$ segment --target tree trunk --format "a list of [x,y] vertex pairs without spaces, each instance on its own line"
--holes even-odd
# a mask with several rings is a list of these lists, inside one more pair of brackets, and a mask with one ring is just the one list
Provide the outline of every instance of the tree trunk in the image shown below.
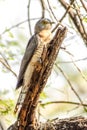
[[42,63],[38,63],[35,69],[31,79],[31,83],[29,87],[29,89],[26,94],[26,96],[21,108],[20,112],[19,112],[17,121],[12,126],[7,129],[10,130],[33,130],[31,129],[35,130],[39,128],[40,130],[39,123],[36,118],[36,109],[39,99],[40,95],[43,90],[43,89],[45,86],[48,78],[51,73],[53,66],[57,56],[62,43],[66,35],[67,30],[64,26],[64,28],[58,28],[58,29],[53,39],[49,44],[48,50],[44,48],[42,57],[41,57],[43,62]]

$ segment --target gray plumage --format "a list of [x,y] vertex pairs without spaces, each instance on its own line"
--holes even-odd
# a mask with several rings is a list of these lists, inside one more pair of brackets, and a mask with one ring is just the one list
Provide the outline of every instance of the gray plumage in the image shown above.
[[35,49],[36,49],[39,42],[38,41],[38,37],[36,33],[33,37],[32,35],[32,37],[29,41],[26,48],[23,58],[21,64],[19,74],[17,83],[16,88],[17,89],[21,86],[23,85],[24,74],[26,70],[27,66],[29,63],[35,51]]
[[[16,89],[17,89],[23,85],[25,84],[23,84],[24,82],[24,75],[28,65],[30,63],[31,59],[32,58],[34,53],[35,53],[35,49],[36,50],[38,45],[41,41],[41,36],[42,38],[42,45],[44,42],[48,42],[51,40],[49,39],[45,39],[49,41],[45,41],[44,36],[45,38],[49,35],[45,33],[48,33],[48,30],[51,34],[51,29],[53,22],[52,22],[48,19],[44,18],[42,19],[41,19],[37,22],[35,26],[35,30],[33,31],[35,31],[35,35],[33,35],[29,41],[24,54],[21,64],[19,73],[18,77],[17,86],[16,84]],[[45,31],[46,32],[43,31],[44,29]],[[41,31],[41,35],[40,33]],[[46,35],[43,35],[44,34]]]
[[52,39],[51,29],[53,21],[52,23],[49,19],[44,18],[40,20],[36,23],[35,28],[35,33],[31,38],[29,41],[24,54],[21,64],[19,74],[17,83],[16,88],[17,89],[22,86],[22,87],[17,103],[15,109],[15,113],[18,110],[20,105],[22,105],[23,102],[27,91],[30,85],[30,81],[35,68],[35,66],[38,60],[40,59],[43,52],[43,48],[48,46],[48,44]]

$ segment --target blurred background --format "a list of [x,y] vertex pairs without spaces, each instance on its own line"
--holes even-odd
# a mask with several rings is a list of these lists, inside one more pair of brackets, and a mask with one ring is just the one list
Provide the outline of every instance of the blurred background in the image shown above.
[[[58,23],[60,27],[62,26],[66,26],[68,30],[66,38],[64,40],[58,56],[56,60],[51,74],[49,78],[45,88],[41,95],[39,104],[37,110],[38,120],[45,121],[49,119],[58,118],[56,117],[63,118],[73,116],[77,116],[81,115],[86,116],[87,92],[87,46],[86,48],[87,41],[83,39],[85,34],[82,36],[80,31],[76,27],[75,22],[71,18],[68,12],[61,3],[63,0],[49,0],[14,0],[0,0],[0,119],[7,127],[15,121],[17,117],[14,113],[14,109],[20,90],[15,90],[17,80],[17,76],[19,72],[20,64],[27,44],[30,38],[34,33],[34,25],[43,15],[51,20],[55,22],[53,29]],[[80,0],[75,0],[72,4],[72,10],[76,15],[78,22],[81,26],[85,28],[86,36],[87,34],[87,11]],[[66,0],[67,4],[71,5],[70,4],[71,0]],[[87,5],[87,1],[83,0],[85,6]],[[63,14],[67,11],[66,15]],[[63,19],[60,21],[61,17]],[[52,33],[55,35],[55,32]]]

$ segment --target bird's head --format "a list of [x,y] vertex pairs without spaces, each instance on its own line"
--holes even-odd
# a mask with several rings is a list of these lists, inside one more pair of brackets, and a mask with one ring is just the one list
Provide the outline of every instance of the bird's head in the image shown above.
[[35,27],[35,33],[38,33],[42,31],[43,30],[51,30],[52,24],[55,22],[51,22],[49,19],[45,18],[40,19],[36,24]]

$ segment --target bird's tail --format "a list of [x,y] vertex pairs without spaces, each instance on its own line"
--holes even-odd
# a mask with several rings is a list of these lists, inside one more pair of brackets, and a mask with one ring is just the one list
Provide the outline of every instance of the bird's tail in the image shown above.
[[18,98],[14,111],[14,113],[17,113],[21,108],[25,98],[25,96],[27,92],[27,89],[26,91],[25,86],[22,86],[21,89],[21,91]]

